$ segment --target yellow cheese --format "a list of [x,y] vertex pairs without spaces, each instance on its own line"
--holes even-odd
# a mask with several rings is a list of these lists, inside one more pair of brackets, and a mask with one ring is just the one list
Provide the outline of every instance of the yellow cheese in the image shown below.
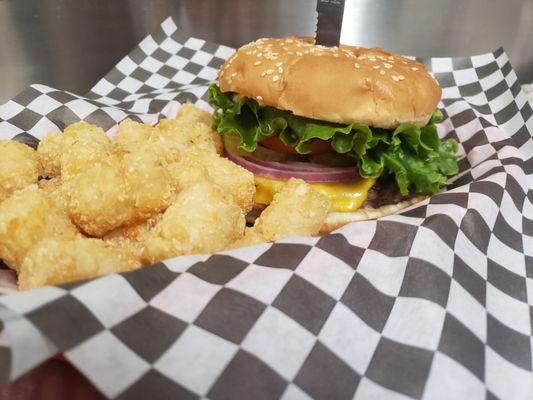
[[[361,207],[363,203],[367,198],[368,192],[375,182],[373,179],[362,179],[355,181],[329,182],[327,183],[310,183],[311,186],[328,197],[332,203],[332,211],[345,212],[349,212],[354,211]],[[256,193],[255,198],[255,203],[269,205],[275,193],[281,189],[285,181],[262,177],[255,176]]]

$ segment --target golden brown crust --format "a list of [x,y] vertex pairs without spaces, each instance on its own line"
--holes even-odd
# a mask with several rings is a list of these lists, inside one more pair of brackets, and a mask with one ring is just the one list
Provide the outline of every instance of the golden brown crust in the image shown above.
[[[384,217],[398,212],[410,206],[425,200],[429,196],[415,196],[415,197],[396,203],[381,206],[377,208],[363,207],[353,212],[330,212],[320,230],[319,234],[324,235],[342,227],[347,224],[354,222],[366,221]],[[248,223],[252,224],[265,207],[264,205],[256,204],[252,212],[248,214],[246,218]]]
[[422,126],[426,124],[441,98],[441,88],[426,70],[423,64],[377,48],[365,48],[343,45],[331,48],[312,44],[312,39],[290,37],[282,39],[260,39],[242,47],[223,65],[219,73],[220,87],[223,92],[233,92],[256,99],[263,104],[292,112],[297,115],[331,122],[344,123],[358,122],[376,127],[393,128],[404,122],[411,122]]

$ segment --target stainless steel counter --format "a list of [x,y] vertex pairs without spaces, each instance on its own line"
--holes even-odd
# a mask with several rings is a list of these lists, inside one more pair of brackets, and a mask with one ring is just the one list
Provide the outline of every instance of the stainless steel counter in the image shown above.
[[[170,14],[174,17],[179,27],[187,34],[230,45],[237,46],[261,36],[314,35],[315,17],[315,0],[72,0],[0,0],[0,102],[7,100],[31,83],[39,82],[83,94],[137,43]],[[457,56],[486,52],[504,45],[522,82],[533,82],[533,0],[348,0],[341,38],[346,43],[383,47],[403,54]]]

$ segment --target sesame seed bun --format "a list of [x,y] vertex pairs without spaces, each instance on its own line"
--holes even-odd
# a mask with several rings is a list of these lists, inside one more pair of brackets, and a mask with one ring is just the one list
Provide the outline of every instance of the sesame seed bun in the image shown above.
[[241,47],[219,70],[220,89],[224,92],[233,92],[255,99],[261,104],[284,110],[288,110],[299,116],[338,123],[347,123],[357,122],[380,128],[393,128],[404,122],[411,122],[423,127],[428,121],[441,98],[441,89],[438,83],[426,70],[423,64],[377,48],[365,48],[349,46],[329,47],[314,45],[311,38],[290,37],[282,39],[261,39]]

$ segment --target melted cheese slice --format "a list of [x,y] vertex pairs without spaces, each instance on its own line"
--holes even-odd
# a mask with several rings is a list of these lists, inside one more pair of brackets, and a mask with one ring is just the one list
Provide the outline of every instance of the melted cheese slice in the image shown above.
[[[332,182],[324,183],[308,183],[314,188],[328,197],[332,203],[332,211],[343,212],[349,212],[354,211],[361,207],[363,203],[367,198],[368,192],[375,182],[373,179],[362,179],[355,181]],[[285,181],[257,176],[255,176],[255,182],[256,188],[255,203],[267,205],[272,201],[274,194],[281,189]]]

